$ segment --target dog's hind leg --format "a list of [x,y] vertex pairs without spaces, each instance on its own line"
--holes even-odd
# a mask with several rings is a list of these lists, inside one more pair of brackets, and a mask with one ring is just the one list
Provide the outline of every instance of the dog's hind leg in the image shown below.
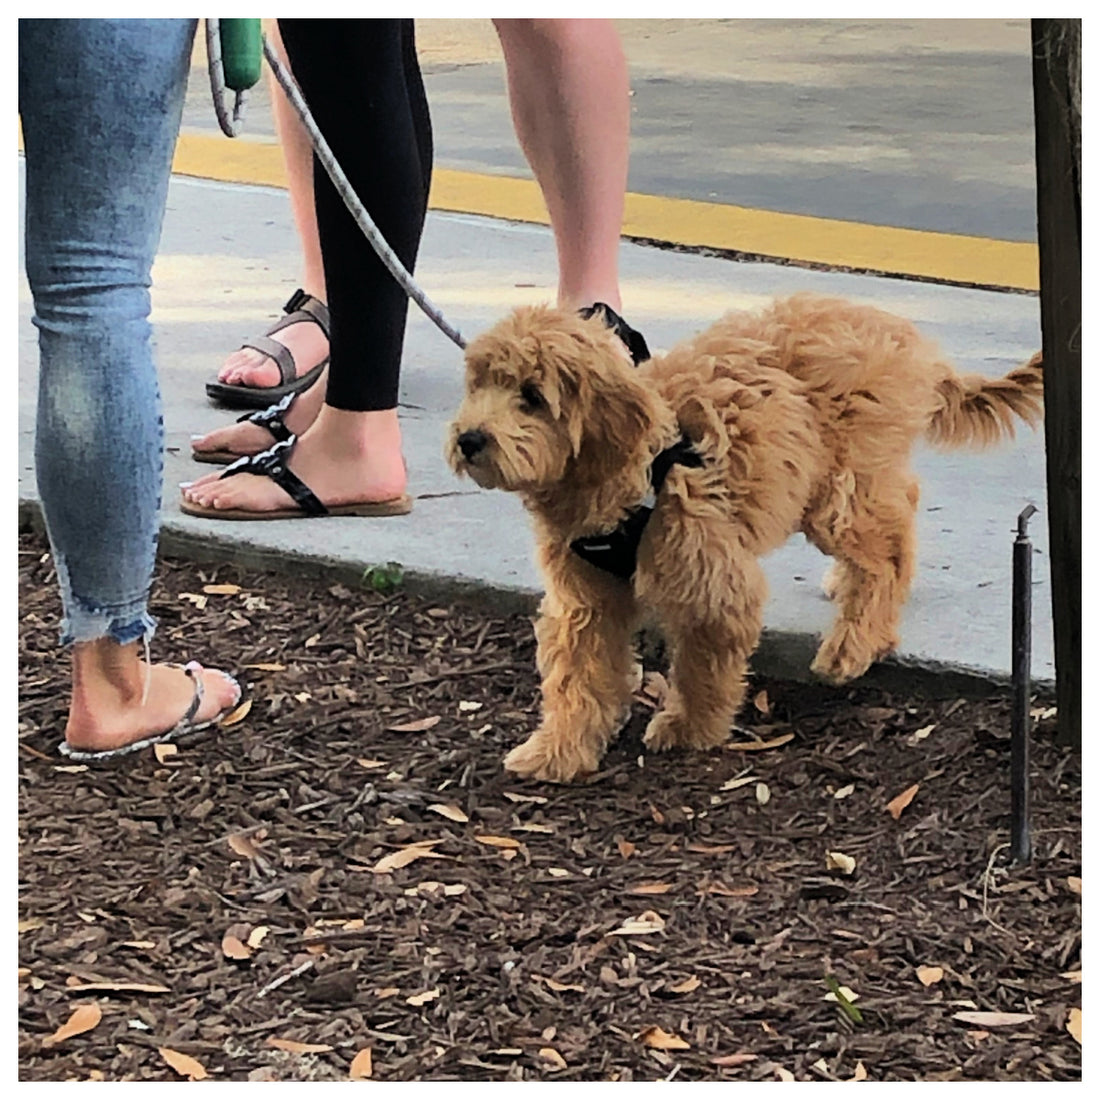
[[[629,586],[614,578],[560,577],[548,587],[536,627],[537,661],[542,680],[542,721],[536,732],[506,755],[503,766],[514,773],[546,781],[566,782],[596,770],[607,745],[628,719],[632,689],[636,676],[633,646],[634,605]],[[580,563],[583,570],[594,573],[593,567]]]
[[917,482],[904,471],[879,471],[862,486],[858,480],[845,512],[845,523],[825,526],[810,520],[805,528],[812,542],[836,559],[830,575],[832,596],[838,607],[838,617],[819,649],[810,670],[832,683],[845,683],[863,674],[872,663],[896,649],[901,610],[907,597],[915,571],[915,514],[919,493]]
[[648,748],[657,751],[675,748],[707,749],[727,741],[734,717],[744,698],[746,665],[759,640],[767,584],[755,558],[722,561],[721,577],[715,577],[713,567],[705,585],[692,589],[695,598],[675,605],[664,599],[659,611],[672,653],[668,694],[663,709],[651,719],[643,738]]

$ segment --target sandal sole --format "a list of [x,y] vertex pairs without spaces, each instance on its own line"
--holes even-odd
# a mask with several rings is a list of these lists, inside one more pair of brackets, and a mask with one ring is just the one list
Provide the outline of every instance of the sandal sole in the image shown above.
[[289,393],[302,393],[312,387],[328,364],[328,357],[292,382],[270,387],[256,387],[216,382],[206,383],[206,394],[213,400],[226,407],[233,408],[263,409],[275,403]]
[[349,516],[365,518],[375,518],[405,515],[412,511],[413,504],[411,496],[405,495],[385,501],[329,506],[326,515],[312,516],[297,507],[258,512],[239,509],[216,509],[193,504],[184,500],[178,505],[183,513],[201,518],[237,521],[264,521],[288,519],[321,519],[333,516]]

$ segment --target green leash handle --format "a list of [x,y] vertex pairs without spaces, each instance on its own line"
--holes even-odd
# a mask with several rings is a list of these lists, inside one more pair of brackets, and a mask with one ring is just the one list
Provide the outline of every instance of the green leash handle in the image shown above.
[[227,19],[218,21],[225,86],[239,93],[248,89],[259,81],[262,69],[262,39],[260,19]]
[[[260,19],[236,19],[228,20],[206,19],[206,38],[211,89],[216,113],[222,130],[229,137],[236,137],[241,129],[248,90],[260,80],[263,51],[261,25]],[[227,104],[227,88],[235,93],[235,100],[231,116]]]

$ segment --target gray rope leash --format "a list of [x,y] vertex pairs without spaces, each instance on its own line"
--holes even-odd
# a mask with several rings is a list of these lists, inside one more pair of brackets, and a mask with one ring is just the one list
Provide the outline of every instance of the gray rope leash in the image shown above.
[[237,137],[243,125],[245,108],[248,95],[247,91],[236,91],[232,115],[230,116],[226,96],[227,91],[221,50],[220,23],[219,19],[205,19],[205,26],[208,66],[213,101],[220,128],[229,137]]
[[263,44],[264,54],[277,80],[300,117],[318,157],[352,216],[383,263],[408,295],[447,337],[461,349],[466,348],[466,341],[459,332],[446,321],[441,312],[420,289],[386,241],[363,206],[316,124],[293,77],[282,63],[264,35]]

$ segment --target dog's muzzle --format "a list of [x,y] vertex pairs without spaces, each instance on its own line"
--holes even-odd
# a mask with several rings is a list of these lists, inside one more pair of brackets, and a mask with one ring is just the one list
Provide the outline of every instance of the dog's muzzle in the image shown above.
[[482,431],[478,429],[463,431],[457,438],[456,443],[464,458],[468,462],[472,461],[476,456],[484,450],[489,441],[489,437]]

